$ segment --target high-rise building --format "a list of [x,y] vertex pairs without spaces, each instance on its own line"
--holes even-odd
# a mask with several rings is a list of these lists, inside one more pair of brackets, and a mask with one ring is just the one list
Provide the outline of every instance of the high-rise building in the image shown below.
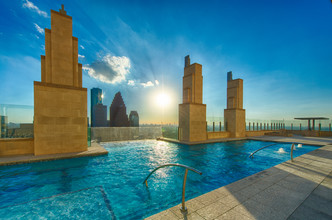
[[0,116],[0,138],[6,138],[7,136],[7,131],[8,117],[6,116]]
[[110,107],[110,127],[129,127],[129,123],[127,114],[126,113],[126,108],[125,104],[123,100],[120,92],[117,92],[115,96]]
[[102,104],[102,90],[99,88],[92,88],[91,91],[91,112],[90,110],[91,118],[91,127],[96,127],[94,123],[95,119],[94,106],[98,104]]
[[129,117],[129,121],[130,127],[139,127],[139,116],[137,112],[138,111],[131,111]]
[[94,115],[92,123],[93,125],[93,127],[107,127],[107,106],[99,103],[93,106],[93,111]]

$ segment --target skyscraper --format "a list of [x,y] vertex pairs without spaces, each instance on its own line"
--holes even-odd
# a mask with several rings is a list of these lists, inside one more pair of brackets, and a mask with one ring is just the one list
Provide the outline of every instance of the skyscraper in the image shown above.
[[125,104],[123,100],[120,92],[117,92],[115,96],[110,107],[110,127],[128,127],[129,125],[128,117],[126,113],[126,108]]
[[91,91],[91,112],[90,110],[91,118],[91,127],[95,127],[94,123],[95,119],[94,106],[98,104],[102,104],[102,90],[99,88],[92,88]]
[[129,121],[130,127],[139,127],[139,116],[137,112],[138,111],[131,111],[129,117]]
[[94,118],[92,122],[94,128],[95,127],[107,127],[107,106],[99,103],[93,106]]
[[7,131],[8,117],[6,116],[1,116],[0,114],[0,138],[6,138],[7,136]]

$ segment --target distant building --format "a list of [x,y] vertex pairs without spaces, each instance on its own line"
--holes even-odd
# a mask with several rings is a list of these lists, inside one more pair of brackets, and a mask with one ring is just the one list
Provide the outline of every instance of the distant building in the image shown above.
[[91,118],[91,127],[95,127],[94,123],[95,119],[94,106],[98,104],[102,104],[102,90],[99,88],[95,88],[91,89],[91,112],[90,110]]
[[8,117],[6,116],[0,116],[0,138],[6,138],[7,136],[7,131]]
[[126,113],[126,108],[125,104],[123,100],[120,92],[117,92],[115,96],[110,107],[110,127],[129,127],[129,123],[127,114]]
[[129,121],[130,127],[139,127],[139,116],[137,112],[138,111],[131,111],[129,117]]
[[95,127],[107,127],[107,106],[99,103],[93,106],[94,118],[92,122],[94,128]]

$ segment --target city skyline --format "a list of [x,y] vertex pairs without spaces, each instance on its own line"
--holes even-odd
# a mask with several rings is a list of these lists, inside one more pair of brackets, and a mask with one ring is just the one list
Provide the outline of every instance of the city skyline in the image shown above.
[[[50,28],[50,10],[60,8],[63,3],[68,15],[73,17],[73,36],[78,37],[79,49],[79,62],[83,64],[83,87],[88,88],[88,116],[90,116],[90,89],[95,87],[103,90],[103,103],[110,107],[114,95],[120,91],[128,109],[133,109],[140,112],[140,123],[178,123],[178,106],[182,99],[182,76],[185,56],[189,54],[193,63],[200,63],[203,67],[203,103],[207,105],[207,118],[221,118],[226,105],[227,71],[232,71],[235,78],[242,78],[244,86],[244,109],[246,109],[246,118],[255,119],[292,119],[296,117],[317,116],[332,118],[332,100],[330,96],[332,89],[330,85],[332,69],[332,45],[329,41],[332,37],[332,5],[330,1],[313,2],[309,1],[286,1],[270,2],[258,1],[254,4],[243,1],[230,2],[220,1],[210,1],[203,5],[201,1],[157,1],[135,1],[131,2],[103,1],[94,4],[90,1],[64,1],[60,2],[24,0],[20,1],[0,2],[0,10],[4,18],[1,22],[0,41],[0,86],[7,94],[0,97],[0,104],[33,105],[33,81],[40,81],[40,55],[44,54],[44,28]],[[161,93],[169,96],[169,105],[160,105]]]

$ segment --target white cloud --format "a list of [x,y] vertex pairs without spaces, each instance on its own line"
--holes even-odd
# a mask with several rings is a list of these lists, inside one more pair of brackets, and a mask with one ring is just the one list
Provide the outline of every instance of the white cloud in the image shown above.
[[148,87],[152,87],[155,85],[150,81],[149,81],[145,83],[141,83],[141,84],[144,88]]
[[81,45],[79,46],[83,49],[85,49],[85,47]]
[[158,85],[159,85],[159,81],[157,80],[155,80],[155,84]]
[[135,84],[134,80],[128,80],[128,85],[132,86],[136,85]]
[[130,71],[131,66],[129,58],[124,56],[120,57],[121,56],[112,56],[109,54],[103,57],[101,61],[96,61],[89,65],[86,65],[82,68],[88,72],[89,76],[94,78],[105,83],[115,84],[123,81],[126,80],[126,76]]
[[44,34],[44,29],[39,26],[38,24],[34,23],[36,29],[40,34]]
[[85,56],[83,55],[78,54],[78,58],[85,58]]
[[31,2],[27,0],[23,1],[25,3],[22,5],[24,9],[25,8],[31,9],[31,10],[36,12],[40,15],[46,17],[48,17],[47,13],[41,10]]

